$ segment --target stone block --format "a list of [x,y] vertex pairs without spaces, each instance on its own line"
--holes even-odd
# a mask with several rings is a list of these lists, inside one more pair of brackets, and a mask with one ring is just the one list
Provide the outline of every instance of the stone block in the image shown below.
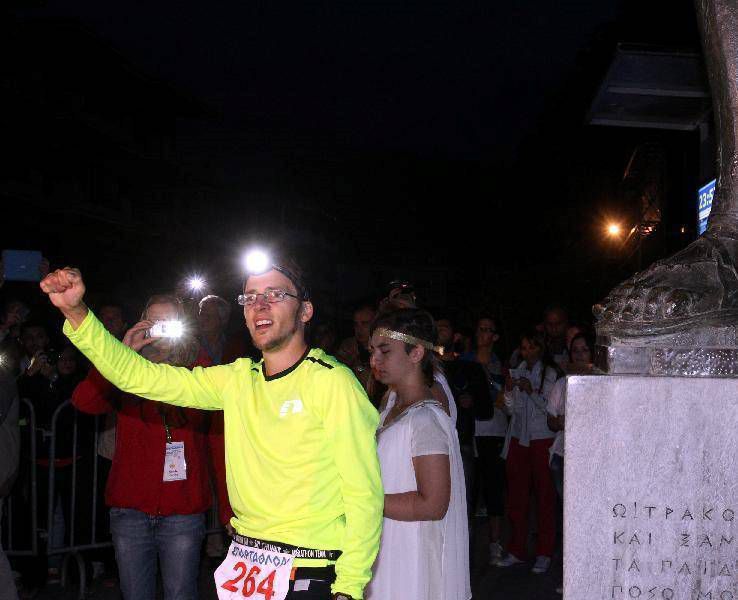
[[567,388],[565,465],[564,598],[568,600],[656,600],[738,600],[738,379],[595,375],[568,377]]

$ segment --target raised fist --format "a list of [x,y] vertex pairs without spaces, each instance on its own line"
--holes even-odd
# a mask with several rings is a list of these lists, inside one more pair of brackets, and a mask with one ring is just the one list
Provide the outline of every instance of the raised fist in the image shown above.
[[41,290],[46,293],[51,301],[67,318],[75,329],[83,321],[87,313],[87,308],[83,301],[85,286],[80,271],[74,268],[68,267],[50,272],[40,283]]

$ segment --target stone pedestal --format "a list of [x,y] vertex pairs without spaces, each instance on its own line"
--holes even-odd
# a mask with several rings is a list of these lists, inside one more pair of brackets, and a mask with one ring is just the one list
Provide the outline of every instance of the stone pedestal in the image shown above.
[[569,377],[567,385],[565,471],[564,596],[566,600],[623,600],[627,599],[698,600],[738,600],[738,379],[595,375]]
[[[665,333],[655,336],[630,336],[602,335],[598,336],[596,351],[596,364],[604,372],[612,375],[627,374],[698,377],[738,376],[738,329],[735,324],[723,325],[704,323],[689,330],[676,333]],[[736,314],[734,321],[738,321]]]

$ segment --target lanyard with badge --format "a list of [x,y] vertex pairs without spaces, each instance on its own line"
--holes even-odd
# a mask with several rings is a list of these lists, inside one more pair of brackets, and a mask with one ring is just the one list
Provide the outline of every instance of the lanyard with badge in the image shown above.
[[166,433],[165,459],[164,462],[163,481],[165,482],[186,480],[187,476],[187,467],[185,458],[184,441],[173,442],[170,428],[166,421],[166,416],[162,414],[163,425]]

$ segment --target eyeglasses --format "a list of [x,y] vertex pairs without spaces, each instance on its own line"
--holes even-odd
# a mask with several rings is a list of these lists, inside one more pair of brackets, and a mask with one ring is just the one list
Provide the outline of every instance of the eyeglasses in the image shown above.
[[238,304],[244,306],[253,306],[258,300],[259,296],[263,296],[264,300],[269,304],[283,302],[288,297],[300,300],[298,296],[280,289],[269,289],[262,293],[248,293],[239,295],[237,299]]

